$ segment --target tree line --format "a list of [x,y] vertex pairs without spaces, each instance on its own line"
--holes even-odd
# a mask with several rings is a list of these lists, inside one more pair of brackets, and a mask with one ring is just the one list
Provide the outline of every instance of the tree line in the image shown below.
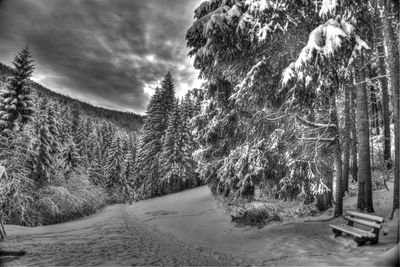
[[180,191],[184,189],[191,188],[200,184],[200,180],[196,171],[197,164],[193,157],[193,152],[197,147],[192,134],[190,123],[191,119],[200,111],[202,96],[200,90],[192,90],[187,93],[184,98],[180,100],[175,97],[174,85],[171,74],[168,72],[163,79],[161,88],[156,88],[155,92],[151,98],[147,108],[146,117],[140,137],[138,145],[138,150],[135,176],[136,184],[136,191],[140,198],[147,198]]
[[[86,104],[75,101],[71,102],[68,97],[55,96],[30,80],[34,67],[30,49],[26,47],[13,60],[14,69],[5,68],[7,76],[0,85],[0,165],[6,167],[8,177],[0,181],[1,215],[7,223],[33,225],[55,223],[93,213],[105,204],[120,203],[131,203],[137,200],[180,191],[201,184],[196,169],[197,165],[192,156],[193,152],[197,147],[194,141],[190,125],[191,118],[199,112],[203,94],[198,90],[190,90],[182,100],[175,97],[173,80],[171,74],[167,73],[163,80],[161,88],[157,88],[149,103],[143,126],[138,123],[142,117],[129,114],[110,113],[106,110],[91,107]],[[129,120],[122,123],[115,119]],[[134,129],[143,128],[140,133]]]
[[16,56],[13,63],[14,67],[8,74],[6,80],[0,84],[0,165],[5,166],[8,176],[0,181],[1,213],[6,223],[29,225],[56,223],[92,213],[108,203],[121,203],[130,201],[133,197],[133,174],[136,152],[138,133],[130,129],[140,129],[141,116],[133,116],[129,127],[125,127],[123,123],[114,123],[121,119],[129,118],[131,114],[121,116],[95,108],[61,96],[54,97],[46,91],[38,90],[39,86],[30,80],[34,67],[30,49],[26,47]]

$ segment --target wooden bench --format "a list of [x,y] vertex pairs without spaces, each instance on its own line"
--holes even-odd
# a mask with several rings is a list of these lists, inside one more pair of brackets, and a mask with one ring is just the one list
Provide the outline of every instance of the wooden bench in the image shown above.
[[[347,211],[344,217],[348,224],[335,225],[337,224],[332,224],[328,225],[332,228],[335,237],[340,236],[343,232],[353,236],[355,241],[357,242],[358,246],[363,246],[368,240],[373,244],[377,244],[379,241],[379,232],[381,228],[384,221],[384,218],[377,216],[358,212],[352,211]],[[369,231],[354,227],[354,223],[361,225],[365,227],[369,227]]]

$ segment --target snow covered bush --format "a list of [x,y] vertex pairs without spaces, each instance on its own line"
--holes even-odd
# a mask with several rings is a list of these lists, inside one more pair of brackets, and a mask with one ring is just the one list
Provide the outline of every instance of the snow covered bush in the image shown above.
[[238,224],[256,226],[261,227],[269,223],[274,222],[278,222],[283,221],[279,213],[279,209],[272,205],[266,205],[265,203],[255,202],[246,204],[245,208],[246,212],[244,213],[242,217],[238,218],[236,221]]
[[30,178],[30,173],[32,169],[32,161],[31,163],[32,153],[30,150],[30,137],[27,131],[16,133],[10,130],[5,130],[0,135],[0,166],[6,166],[7,177],[0,178],[0,202],[1,208],[0,212],[3,214],[5,223],[9,223],[33,226],[38,223],[37,213],[34,206],[37,195],[34,180]]
[[90,184],[86,176],[72,176],[64,186],[48,186],[41,189],[38,193],[40,196],[37,203],[36,208],[39,214],[40,224],[50,224],[59,223],[91,214],[97,211],[106,204],[106,195],[103,190]]
[[23,171],[21,172],[15,172],[8,176],[8,179],[4,179],[0,181],[0,212],[3,217],[4,222],[7,224],[14,224],[30,226],[34,226],[40,224],[40,215],[37,210],[35,204],[35,200],[38,194],[33,190],[34,186],[34,181],[28,178]]

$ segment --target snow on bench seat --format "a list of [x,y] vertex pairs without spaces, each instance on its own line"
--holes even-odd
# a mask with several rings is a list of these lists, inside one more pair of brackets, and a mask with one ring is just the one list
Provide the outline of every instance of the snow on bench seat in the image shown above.
[[331,228],[339,230],[339,231],[347,233],[352,235],[356,237],[363,238],[365,237],[370,238],[375,238],[375,234],[374,234],[370,232],[366,231],[343,224],[339,225],[331,225],[333,224],[329,225]]
[[360,219],[355,218],[350,216],[345,216],[345,219],[349,221],[350,221],[363,225],[368,226],[374,228],[381,229],[382,225],[378,223],[373,222]]

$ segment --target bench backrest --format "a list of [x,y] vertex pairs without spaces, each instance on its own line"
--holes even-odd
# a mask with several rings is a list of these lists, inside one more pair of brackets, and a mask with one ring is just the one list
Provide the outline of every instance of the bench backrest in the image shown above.
[[345,219],[352,222],[371,227],[377,229],[381,229],[382,225],[381,223],[385,220],[381,217],[368,214],[350,211],[347,211],[346,214]]
[[384,222],[384,218],[377,216],[363,213],[352,211],[347,211],[346,214],[352,216],[361,218],[370,220],[376,222],[380,224],[380,223]]

